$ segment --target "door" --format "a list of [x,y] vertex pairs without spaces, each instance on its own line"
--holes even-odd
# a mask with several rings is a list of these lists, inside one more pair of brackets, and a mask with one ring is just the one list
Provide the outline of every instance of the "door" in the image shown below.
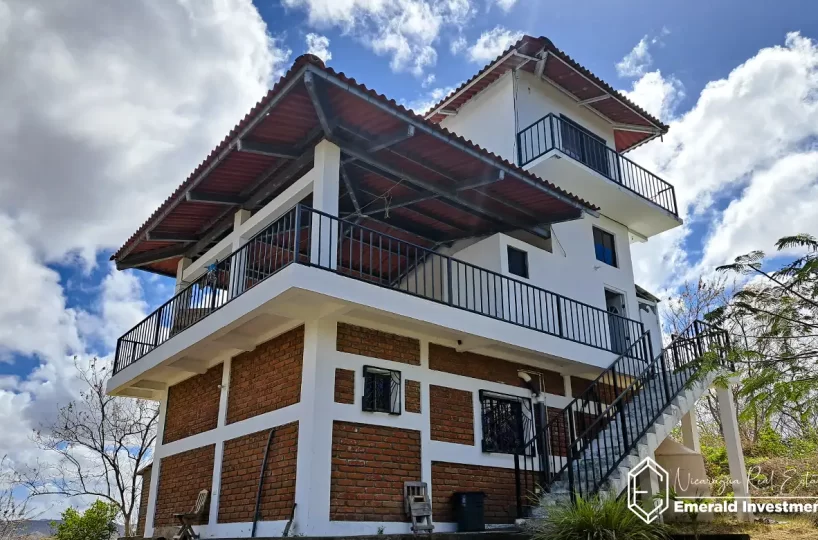
[[609,321],[610,341],[612,351],[618,354],[624,353],[630,344],[631,339],[628,333],[628,328],[626,316],[626,307],[625,298],[623,294],[612,291],[606,289],[605,294]]

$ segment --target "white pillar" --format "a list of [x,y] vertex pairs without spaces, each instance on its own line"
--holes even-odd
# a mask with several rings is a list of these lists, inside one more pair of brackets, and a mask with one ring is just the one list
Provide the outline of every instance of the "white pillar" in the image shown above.
[[[648,512],[654,509],[658,501],[655,497],[665,494],[660,493],[660,485],[658,475],[648,467],[640,474],[638,479],[640,487],[640,491],[643,497],[642,503],[642,507]],[[655,461],[655,456],[654,452],[650,452],[649,457]],[[660,523],[664,520],[660,513],[658,520]]]
[[[322,140],[314,149],[313,208],[323,213],[337,218],[338,214],[340,167],[340,148],[326,140]],[[317,214],[312,214],[310,235],[311,241],[311,263],[326,268],[334,269],[337,265],[338,224],[336,220]]]
[[[230,279],[228,287],[228,294],[227,301],[239,295],[244,291],[246,267],[246,252],[235,256],[232,256],[233,260],[230,270]],[[244,209],[240,209],[234,215],[234,231],[238,231],[243,224],[251,217],[251,211]],[[247,240],[238,234],[234,236],[232,244],[232,252],[236,252],[244,243]]]
[[183,279],[183,273],[193,261],[187,257],[183,257],[178,261],[177,266],[176,284],[175,289],[175,294],[178,294],[181,290],[187,286]]
[[744,512],[742,508],[742,501],[750,502],[749,495],[747,471],[745,465],[738,424],[736,410],[732,390],[728,388],[716,388],[718,402],[719,414],[722,426],[722,430],[728,457],[728,461],[735,497],[739,504],[738,520],[743,521],[752,521],[753,517],[751,513]]
[[572,398],[572,391],[571,376],[569,375],[563,375],[564,392],[565,396],[565,397]]
[[[215,443],[214,454],[214,465],[212,478],[211,497],[208,522],[209,526],[217,525],[219,508],[221,479],[223,459],[224,441],[219,440]],[[217,421],[217,429],[225,426],[229,391],[232,359],[227,359],[223,364],[223,369],[222,380],[220,386],[220,397]]]
[[697,420],[697,412],[694,404],[690,411],[682,417],[681,424],[682,437],[684,446],[700,454],[701,450]]
[[153,536],[156,501],[158,491],[159,477],[161,465],[161,460],[156,457],[163,443],[163,436],[167,407],[168,392],[166,389],[160,401],[157,423],[157,430],[154,449],[152,454],[153,460],[150,481],[148,502],[146,510],[146,514],[144,533],[144,537],[149,538]]

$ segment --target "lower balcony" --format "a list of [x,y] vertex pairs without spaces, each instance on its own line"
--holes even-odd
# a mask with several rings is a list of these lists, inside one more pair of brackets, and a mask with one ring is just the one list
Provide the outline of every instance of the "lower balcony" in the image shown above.
[[[387,313],[401,313],[393,295],[382,306],[374,306],[372,293],[385,288],[412,297],[416,309],[419,301],[429,312],[434,308],[445,312],[444,320],[453,321],[476,316],[492,324],[500,335],[511,336],[515,327],[615,354],[623,352],[645,332],[642,323],[604,310],[379,232],[320,212],[300,204],[287,212],[222,261],[209,267],[205,273],[120,338],[117,343],[113,372],[115,376],[159,347],[220,310],[225,310],[240,299],[256,296],[247,293],[275,274],[291,273],[290,266],[301,270],[295,275],[320,270],[340,277],[326,278],[313,292],[376,308]],[[537,342],[528,348],[542,347],[542,341]],[[307,287],[298,283],[292,287]]]
[[633,231],[646,238],[678,226],[680,222],[674,187],[653,173],[608,147],[603,140],[563,117],[549,114],[519,132],[517,136],[518,163],[535,174],[552,182],[560,187],[598,204],[605,215],[627,226]]

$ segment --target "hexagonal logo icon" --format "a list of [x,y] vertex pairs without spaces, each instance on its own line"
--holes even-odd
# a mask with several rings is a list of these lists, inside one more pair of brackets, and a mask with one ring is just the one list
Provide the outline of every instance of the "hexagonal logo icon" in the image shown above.
[[[645,522],[649,524],[656,520],[663,512],[669,508],[669,473],[651,458],[647,457],[628,472],[628,508]],[[639,477],[642,473],[655,475],[658,480],[659,496],[652,499],[653,507],[649,512],[644,506],[640,504],[640,496],[650,496],[651,491],[639,487]]]

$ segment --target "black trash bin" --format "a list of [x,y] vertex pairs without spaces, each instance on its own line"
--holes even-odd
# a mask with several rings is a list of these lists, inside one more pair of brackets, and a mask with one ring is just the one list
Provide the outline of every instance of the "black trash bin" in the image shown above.
[[457,524],[457,528],[458,532],[466,532],[485,531],[484,497],[485,499],[485,492],[455,492],[452,497],[452,501],[454,508],[454,513]]

